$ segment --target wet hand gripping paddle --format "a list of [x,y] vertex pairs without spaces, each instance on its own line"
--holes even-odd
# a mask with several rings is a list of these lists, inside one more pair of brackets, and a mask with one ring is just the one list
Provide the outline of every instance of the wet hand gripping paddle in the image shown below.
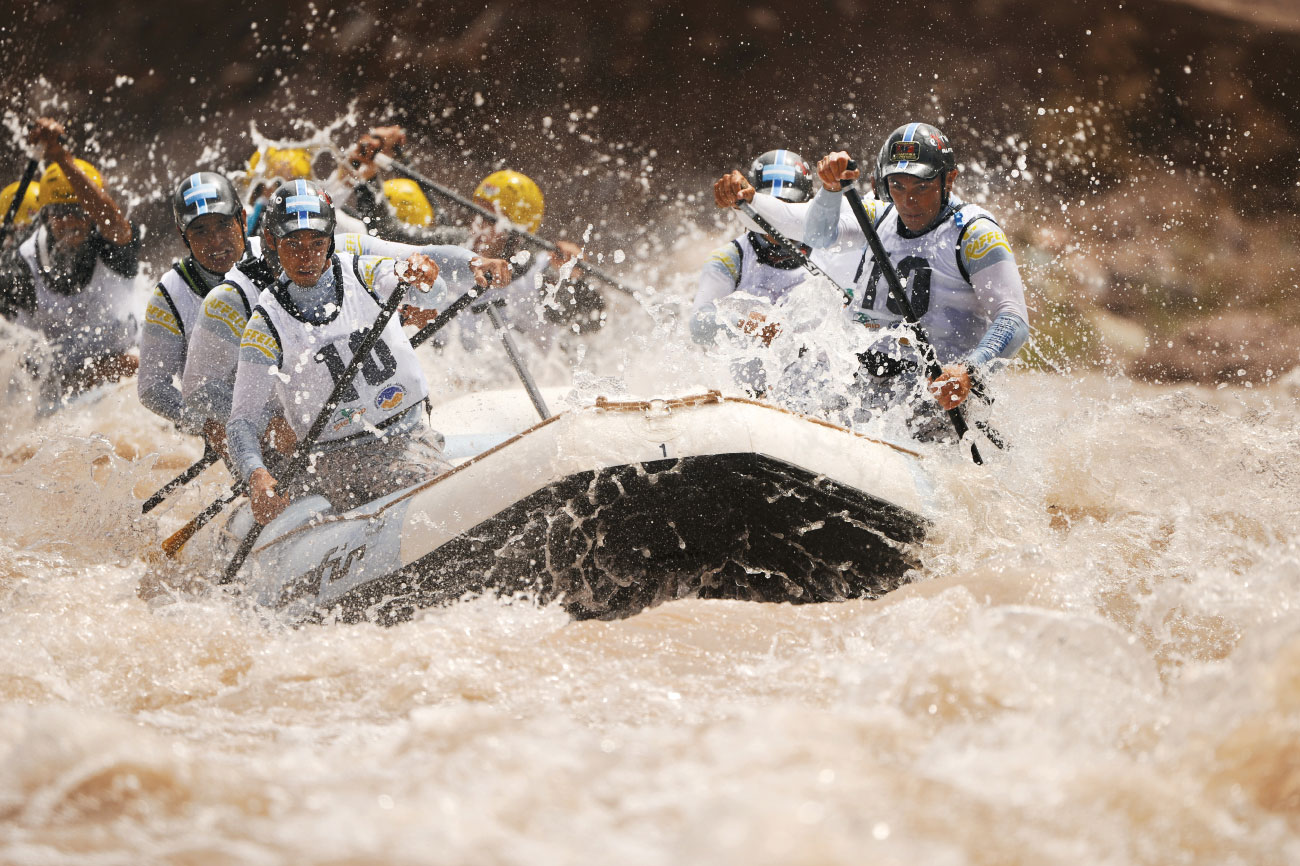
[[[928,378],[932,381],[942,375],[942,368],[933,347],[915,314],[897,273],[864,206],[859,193],[850,180],[841,179],[840,183],[852,211],[871,248],[874,259],[879,265],[887,285],[889,297],[903,313],[904,319],[911,327],[924,362]],[[964,439],[968,431],[968,426],[960,407],[945,410],[959,439]],[[977,464],[983,464],[983,460],[976,445],[972,442],[970,446],[971,458]],[[849,160],[847,169],[852,171],[857,169],[856,161]]]

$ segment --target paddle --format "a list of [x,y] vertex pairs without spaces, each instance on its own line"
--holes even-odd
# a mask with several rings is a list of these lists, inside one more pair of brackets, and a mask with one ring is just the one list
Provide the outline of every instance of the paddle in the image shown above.
[[505,307],[505,299],[496,298],[471,308],[474,313],[486,313],[491,323],[500,335],[508,356],[517,374],[520,378],[536,410],[544,421],[552,416],[541,393],[524,362],[516,344],[497,312],[497,307]]
[[[899,277],[865,208],[858,192],[850,180],[842,179],[840,183],[856,219],[868,242],[875,260],[879,266],[887,284],[889,297],[902,312],[905,320],[913,330],[918,348],[922,355],[928,378],[932,381],[942,375],[942,369],[934,349],[914,312]],[[959,438],[964,438],[969,430],[961,409],[957,407],[946,412]],[[983,460],[976,445],[972,442],[970,446],[971,457],[976,464],[983,464]],[[847,165],[848,171],[856,170],[856,161],[850,160]]]
[[437,315],[433,321],[421,328],[411,337],[410,342],[414,349],[425,342],[441,329],[455,316],[483,292],[485,289],[472,289],[461,296],[443,311]]
[[798,243],[784,236],[747,202],[738,199],[736,207],[775,241],[777,245],[796,258],[802,266],[814,275],[824,278],[844,295],[846,305],[852,302],[853,297],[852,292],[841,286],[814,263],[810,259],[811,248],[802,243]]
[[18,210],[39,166],[39,159],[30,159],[25,168],[14,195],[0,227],[0,247],[12,231]]
[[220,459],[220,454],[205,442],[205,449],[200,459],[154,493],[142,506],[142,514],[147,514],[169,496],[171,492],[191,481],[208,467]]
[[[415,182],[427,191],[451,201],[495,223],[509,232],[526,239],[529,243],[556,254],[562,255],[556,245],[524,229],[504,221],[502,217],[491,210],[487,209],[426,177],[405,164],[394,159],[383,153],[375,154],[374,161],[379,167],[393,171]],[[599,268],[580,259],[574,263],[577,269],[599,279],[625,294],[635,296],[636,290],[622,283],[616,278]]]
[[232,486],[230,491],[210,504],[177,532],[170,536],[162,542],[162,548],[168,557],[175,558],[186,543],[208,522],[227,506],[246,491],[242,482]]

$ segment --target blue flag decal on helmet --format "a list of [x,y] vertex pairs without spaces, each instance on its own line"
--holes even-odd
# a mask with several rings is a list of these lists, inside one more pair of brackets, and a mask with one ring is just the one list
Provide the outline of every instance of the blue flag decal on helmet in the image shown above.
[[303,180],[296,180],[296,194],[285,198],[285,212],[296,215],[299,228],[309,228],[310,214],[321,214],[321,208],[318,196],[310,191]]
[[237,216],[242,208],[238,195],[228,179],[218,173],[200,171],[186,176],[177,186],[171,198],[173,214],[178,228],[184,233],[192,221],[209,215],[224,216]]
[[201,175],[196,173],[190,177],[190,187],[184,194],[183,200],[186,206],[193,205],[196,209],[196,215],[204,215],[209,213],[208,201],[220,199],[220,194],[215,184],[209,183],[203,183]]
[[796,152],[782,149],[765,152],[751,163],[749,180],[758,192],[763,192],[784,201],[795,203],[806,201],[812,197],[812,187],[811,174],[806,164]]
[[771,184],[770,195],[780,198],[780,192],[785,185],[793,185],[797,182],[799,175],[794,166],[783,162],[786,151],[778,150],[776,157],[777,162],[762,166],[761,180],[764,185]]

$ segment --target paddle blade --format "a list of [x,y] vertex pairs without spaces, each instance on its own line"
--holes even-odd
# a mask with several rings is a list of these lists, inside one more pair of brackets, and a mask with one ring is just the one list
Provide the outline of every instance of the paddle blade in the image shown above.
[[164,540],[161,545],[164,552],[169,558],[175,558],[186,543],[200,529],[197,519],[191,521],[171,536]]

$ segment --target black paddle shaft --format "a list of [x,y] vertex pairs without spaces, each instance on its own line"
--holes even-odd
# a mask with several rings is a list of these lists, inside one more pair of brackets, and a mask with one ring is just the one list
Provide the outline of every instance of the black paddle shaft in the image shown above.
[[[841,187],[872,251],[873,257],[879,265],[887,285],[889,297],[902,312],[906,322],[910,325],[923,358],[928,377],[931,381],[942,375],[942,368],[933,347],[913,310],[900,279],[864,206],[859,193],[850,180],[841,180]],[[957,407],[946,412],[959,438],[964,438],[969,430],[961,409]],[[976,444],[971,443],[970,448],[972,459],[977,464],[984,464]],[[847,166],[848,170],[856,170],[856,163],[850,159]]]
[[205,443],[205,449],[201,458],[154,493],[142,506],[142,514],[147,514],[163,501],[176,489],[187,484],[220,458],[220,454]]
[[445,326],[460,312],[484,292],[486,289],[472,289],[461,296],[435,317],[434,321],[418,330],[410,339],[412,347],[417,347],[425,342]]
[[39,166],[39,159],[30,159],[26,166],[15,193],[3,220],[3,224],[0,228],[0,244],[2,244],[12,230],[18,210],[27,191],[31,184]]
[[[279,480],[287,488],[306,468],[311,455],[311,451],[334,410],[342,400],[345,389],[350,386],[357,372],[380,338],[383,331],[397,310],[404,296],[407,284],[400,281],[381,309],[380,314],[354,353],[350,362],[336,382],[328,398],[306,434],[296,447],[289,464]],[[255,520],[253,526],[244,538],[218,582],[222,584],[230,583],[235,577],[264,527]],[[255,495],[250,486],[249,497]]]
[[521,381],[535,409],[543,420],[549,419],[551,415],[542,395],[508,329],[496,309],[505,306],[505,299],[495,298],[471,308],[473,313],[485,313],[494,328],[499,334],[510,361]]
[[162,543],[162,548],[169,557],[175,558],[186,543],[192,537],[229,504],[246,492],[243,483],[239,482],[232,486],[230,491],[211,503],[188,523]]
[[735,206],[774,240],[784,250],[795,257],[804,268],[814,275],[824,278],[839,290],[844,297],[846,305],[852,302],[852,293],[841,286],[810,259],[810,248],[804,244],[795,242],[782,234],[749,203],[740,199]]
[[[415,182],[427,191],[457,204],[499,225],[502,219],[499,215],[460,195],[454,191],[426,177],[405,164],[382,155],[384,159],[376,158],[375,163]],[[616,278],[599,268],[580,259],[574,264],[578,270],[597,278],[623,293],[634,296],[637,290],[624,284]],[[507,223],[504,227],[511,233],[526,239],[529,243],[553,253],[561,254],[556,245],[524,229]]]

